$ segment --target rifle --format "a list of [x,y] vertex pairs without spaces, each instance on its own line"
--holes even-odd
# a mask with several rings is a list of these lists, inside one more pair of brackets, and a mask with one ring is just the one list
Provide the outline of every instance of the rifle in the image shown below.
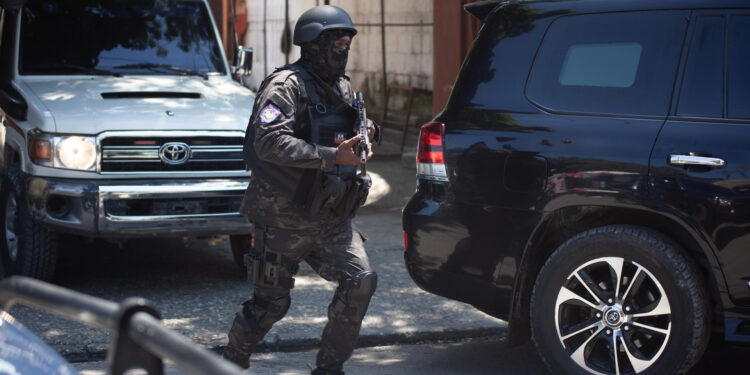
[[370,145],[368,133],[366,111],[362,91],[356,93],[358,94],[355,103],[358,110],[359,119],[358,134],[362,136],[362,140],[357,144],[356,149],[357,152],[360,156],[361,174],[366,176],[366,166],[367,156],[370,151]]

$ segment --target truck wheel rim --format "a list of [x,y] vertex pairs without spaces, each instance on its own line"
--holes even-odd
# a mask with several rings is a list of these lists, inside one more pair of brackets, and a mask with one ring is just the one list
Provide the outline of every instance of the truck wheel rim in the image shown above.
[[18,255],[18,241],[15,228],[18,207],[16,201],[15,194],[11,193],[7,196],[5,211],[5,233],[6,245],[10,259],[15,262]]
[[582,368],[593,374],[636,374],[645,371],[659,359],[671,336],[672,313],[668,297],[659,281],[649,270],[635,262],[618,257],[605,257],[590,261],[582,265],[569,275],[558,293],[555,305],[555,322],[556,332],[564,349],[573,361]]

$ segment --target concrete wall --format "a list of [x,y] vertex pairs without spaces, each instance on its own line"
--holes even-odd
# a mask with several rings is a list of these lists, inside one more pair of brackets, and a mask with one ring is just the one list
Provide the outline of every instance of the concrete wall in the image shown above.
[[[433,0],[384,0],[385,15],[386,73],[388,83],[397,83],[431,90],[433,69],[433,25]],[[381,2],[374,0],[330,0],[330,4],[343,8],[351,15],[358,33],[353,42],[347,71],[356,90],[362,90],[367,96],[368,106],[377,108],[382,106],[383,70],[381,28]],[[264,77],[285,62],[285,55],[282,51],[281,44],[285,16],[284,0],[247,0],[247,29],[244,44],[254,48],[254,73],[248,80],[249,87],[257,88]],[[306,10],[314,6],[324,4],[324,0],[289,0],[290,27],[292,31],[297,18]],[[422,102],[426,103],[428,114],[430,110],[429,98],[422,98],[417,101],[416,115],[424,112]],[[299,58],[299,47],[294,46],[291,51],[290,63]],[[264,37],[264,10],[266,32]],[[397,97],[396,104],[404,100]]]

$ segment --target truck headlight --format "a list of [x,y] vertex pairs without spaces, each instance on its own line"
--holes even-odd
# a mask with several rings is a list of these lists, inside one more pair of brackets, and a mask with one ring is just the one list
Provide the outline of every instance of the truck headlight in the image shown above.
[[89,138],[77,136],[70,136],[61,140],[56,146],[56,152],[59,160],[65,168],[81,170],[88,170],[93,167],[97,159],[96,146],[94,141]]
[[29,151],[32,161],[37,164],[49,167],[71,169],[76,170],[95,171],[98,157],[98,152],[95,138],[75,135],[61,136],[55,136],[37,133],[30,135],[29,146]]

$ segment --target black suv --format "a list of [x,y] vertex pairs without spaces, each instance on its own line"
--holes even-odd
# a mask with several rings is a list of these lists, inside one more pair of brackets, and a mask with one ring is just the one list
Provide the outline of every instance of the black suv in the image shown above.
[[414,281],[427,291],[470,304],[509,323],[509,338],[512,344],[532,340],[554,374],[684,374],[700,358],[712,333],[729,341],[750,342],[750,68],[750,4],[746,1],[628,1],[483,2],[467,5],[468,11],[485,22],[465,61],[445,110],[421,130],[417,159],[418,189],[403,211],[407,268]]

